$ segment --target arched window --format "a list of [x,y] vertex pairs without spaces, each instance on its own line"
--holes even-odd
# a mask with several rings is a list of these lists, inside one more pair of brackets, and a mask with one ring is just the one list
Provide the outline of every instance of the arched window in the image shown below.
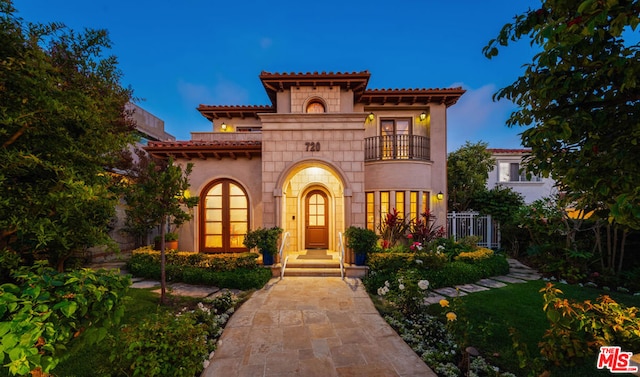
[[247,194],[239,184],[229,179],[215,181],[205,188],[201,197],[200,216],[201,221],[200,226],[201,251],[208,252],[237,252],[246,251],[243,241],[248,229],[249,219],[249,203]]
[[325,107],[323,103],[318,100],[313,100],[307,104],[306,109],[306,113],[324,113],[325,111]]

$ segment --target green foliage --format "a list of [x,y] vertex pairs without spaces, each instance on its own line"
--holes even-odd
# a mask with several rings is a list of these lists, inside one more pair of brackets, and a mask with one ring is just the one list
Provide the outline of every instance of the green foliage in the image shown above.
[[486,190],[485,186],[489,172],[492,168],[495,162],[486,148],[488,144],[483,142],[478,142],[474,144],[467,141],[464,146],[453,152],[449,153],[447,160],[448,202],[448,207],[449,211],[465,211],[469,210],[474,197],[479,193]]
[[386,281],[397,281],[400,271],[416,270],[418,280],[428,280],[432,288],[439,288],[471,283],[475,282],[483,278],[508,274],[509,268],[507,260],[501,255],[497,254],[490,257],[477,260],[447,262],[447,258],[444,253],[433,252],[417,253],[376,253],[371,255],[368,264],[370,271],[368,275],[363,278],[363,282],[369,293],[374,293]]
[[[175,229],[192,218],[192,214],[189,210],[198,203],[199,198],[190,196],[189,191],[189,177],[192,171],[193,164],[189,163],[182,167],[172,159],[166,160],[154,159],[143,151],[137,151],[137,162],[129,172],[133,182],[126,187],[124,198],[128,205],[127,212],[126,229],[132,234],[144,239],[151,230],[165,224],[168,218]],[[173,235],[177,241],[177,234],[168,232]],[[169,241],[174,239],[168,239],[166,234],[164,240]]]
[[640,229],[640,166],[636,162],[636,156],[640,155],[640,86],[637,79],[640,75],[640,48],[634,35],[638,26],[638,1],[593,1],[543,0],[539,8],[516,16],[513,22],[505,25],[496,38],[490,41],[483,51],[488,58],[498,55],[498,48],[523,39],[529,39],[539,52],[514,83],[498,91],[493,98],[511,100],[520,108],[509,117],[506,125],[527,127],[522,134],[522,145],[533,149],[528,164],[531,173],[546,176],[552,174],[559,184],[559,189],[582,210],[602,209],[612,216],[613,220],[629,228]]
[[602,346],[619,346],[623,349],[634,350],[640,348],[640,319],[636,317],[638,310],[637,306],[628,308],[618,303],[606,295],[599,298],[597,304],[590,301],[576,302],[558,297],[564,293],[549,282],[546,287],[539,291],[543,294],[544,304],[543,308],[551,327],[545,332],[541,345],[541,354],[548,360],[560,366],[571,366],[587,356],[592,355]]
[[404,240],[410,226],[409,222],[405,219],[401,218],[397,210],[394,207],[391,212],[387,213],[384,219],[380,225],[380,230],[382,241],[382,248],[385,249],[396,246],[399,241]]
[[373,231],[369,229],[351,226],[345,230],[344,234],[346,238],[346,246],[351,249],[357,254],[365,254],[370,253],[374,250],[379,238],[379,236]]
[[489,190],[481,191],[474,194],[472,205],[473,209],[483,214],[490,215],[499,222],[501,226],[514,223],[514,214],[525,204],[523,196],[519,193],[515,192],[511,187],[497,186]]
[[13,275],[18,285],[8,283],[0,286],[0,355],[11,374],[23,375],[35,370],[48,373],[75,349],[92,345],[103,340],[111,327],[119,323],[124,313],[123,299],[130,284],[130,279],[115,272],[95,272],[86,269],[73,271],[68,273],[59,273],[40,262],[30,269],[24,267]]
[[278,239],[283,231],[284,230],[276,226],[271,228],[260,228],[248,231],[242,243],[249,249],[256,248],[262,253],[266,253],[274,255],[278,252],[277,243]]
[[[257,263],[257,255],[253,253],[246,253],[235,256],[217,255],[209,255],[201,253],[169,251],[166,255],[166,277],[167,281],[216,286],[221,288],[250,289],[260,289],[271,279],[271,270],[259,267]],[[133,275],[153,279],[159,279],[161,274],[160,265],[160,252],[142,249],[134,251],[131,258],[127,263],[127,268]]]
[[124,327],[117,337],[118,346],[113,348],[111,354],[111,361],[121,365],[126,365],[123,369],[130,371],[132,376],[180,376],[191,377],[201,372],[204,367],[208,362],[210,352],[215,350],[216,341],[222,332],[222,328],[233,312],[239,300],[228,291],[215,298],[199,302],[191,311],[187,308],[176,314],[166,311],[158,312],[144,318],[141,322]]
[[131,99],[131,91],[121,87],[116,58],[103,55],[110,45],[106,30],[87,30],[80,35],[59,24],[30,24],[15,16],[12,3],[4,0],[0,2],[0,98],[0,246],[17,253],[28,263],[36,259],[47,259],[61,271],[67,258],[74,253],[96,245],[116,246],[108,236],[108,226],[115,212],[119,179],[108,172],[119,163],[120,151],[133,141],[133,123],[125,106]]
[[423,247],[429,243],[435,240],[446,236],[446,229],[442,226],[437,226],[435,221],[436,217],[428,211],[423,213],[417,218],[412,220],[410,223],[409,229],[410,241],[417,242]]

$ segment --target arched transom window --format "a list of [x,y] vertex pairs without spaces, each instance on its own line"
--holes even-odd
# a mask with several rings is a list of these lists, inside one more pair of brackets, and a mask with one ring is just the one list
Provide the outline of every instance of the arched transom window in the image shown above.
[[323,103],[317,100],[315,100],[308,103],[306,108],[306,112],[309,113],[324,113],[325,111],[325,107]]
[[243,241],[248,229],[249,219],[249,202],[246,193],[242,187],[232,180],[225,179],[214,182],[203,191],[201,207],[201,250],[207,252],[231,252],[246,251]]

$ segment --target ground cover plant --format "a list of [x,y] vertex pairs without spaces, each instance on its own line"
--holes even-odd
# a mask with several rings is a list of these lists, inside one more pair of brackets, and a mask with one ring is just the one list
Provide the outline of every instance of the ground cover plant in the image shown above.
[[[52,372],[52,376],[165,376],[193,376],[200,373],[205,367],[226,322],[235,309],[246,299],[247,294],[237,296],[227,292],[213,299],[198,299],[168,295],[165,306],[158,305],[158,294],[149,289],[129,289],[126,296],[123,320],[121,326],[110,329],[103,340],[90,347],[83,347],[72,351]],[[0,377],[10,376],[8,368],[0,368]]]
[[[222,288],[232,288],[244,290],[262,288],[271,277],[271,269],[261,267],[257,262],[258,254],[254,253],[245,253],[234,255],[209,254],[189,252],[168,251],[166,255],[166,279],[170,282],[180,282],[216,286]],[[145,247],[133,251],[132,255],[127,264],[127,270],[135,276],[153,279],[159,279],[161,274],[160,252]]]

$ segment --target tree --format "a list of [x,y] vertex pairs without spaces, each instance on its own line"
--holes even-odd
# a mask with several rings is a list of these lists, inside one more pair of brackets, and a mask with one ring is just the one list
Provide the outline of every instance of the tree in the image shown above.
[[106,31],[88,30],[79,35],[60,24],[30,24],[15,16],[15,10],[9,0],[0,0],[0,171],[0,249],[19,255],[26,260],[47,259],[61,271],[68,256],[87,247],[113,243],[107,233],[117,201],[117,180],[109,172],[116,163],[120,151],[133,141],[133,122],[124,107],[131,100],[131,90],[121,87],[116,58],[103,56],[103,50],[111,47]]
[[488,144],[480,141],[474,144],[467,141],[464,146],[453,152],[449,153],[447,160],[448,195],[449,199],[448,208],[454,211],[465,211],[469,210],[474,196],[481,192],[486,191],[486,182],[488,178],[488,174],[495,162],[487,148]]
[[566,198],[587,212],[591,210],[606,209],[605,217],[626,228],[640,229],[640,165],[636,162],[640,152],[640,49],[637,36],[632,34],[640,22],[640,4],[639,0],[595,1],[544,0],[538,10],[531,10],[515,17],[515,21],[504,26],[496,39],[491,40],[483,50],[488,59],[498,55],[498,47],[529,37],[532,45],[539,47],[539,51],[520,77],[512,84],[498,91],[493,99],[509,99],[520,107],[507,120],[507,126],[521,125],[528,128],[522,134],[522,145],[533,149],[528,167],[532,173],[547,176],[552,172]]
[[192,218],[192,214],[184,208],[193,208],[198,202],[198,197],[192,197],[187,193],[190,186],[188,178],[191,173],[193,164],[189,162],[184,168],[174,163],[173,159],[163,160],[148,157],[141,159],[136,168],[132,169],[132,183],[126,189],[125,199],[129,208],[127,210],[127,223],[131,226],[138,224],[138,229],[159,227],[161,242],[160,248],[161,256],[161,293],[160,302],[164,304],[166,291],[165,254],[165,237],[167,230],[166,226],[169,222],[177,227]]

